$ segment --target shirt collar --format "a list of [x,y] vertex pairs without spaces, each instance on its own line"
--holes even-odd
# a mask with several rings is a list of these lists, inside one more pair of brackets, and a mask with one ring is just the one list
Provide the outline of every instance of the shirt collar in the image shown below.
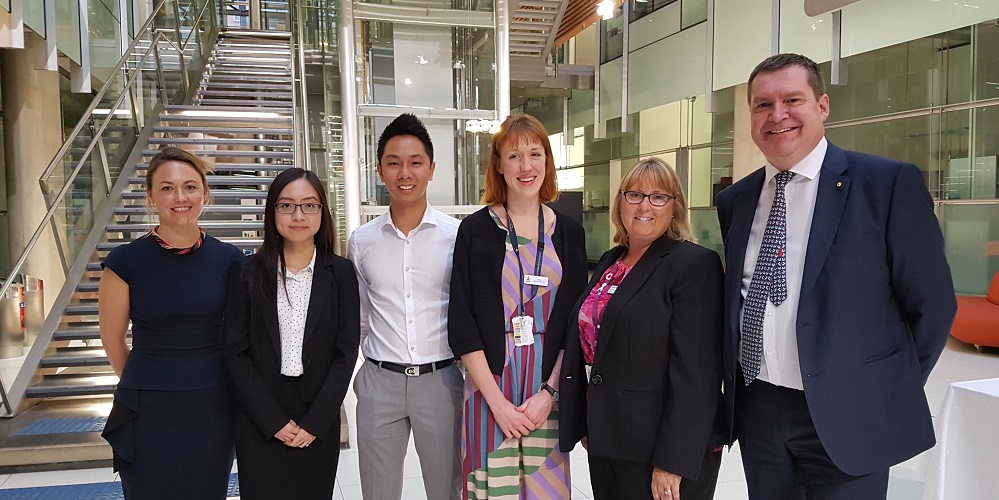
[[303,273],[307,270],[311,273],[315,272],[314,271],[316,261],[317,251],[318,250],[314,249],[312,257],[308,265],[297,273],[292,272],[286,268],[286,278],[294,278]]
[[[415,231],[426,226],[435,227],[439,224],[436,216],[436,211],[428,202],[421,221],[414,230]],[[392,230],[401,237],[404,238],[408,235],[403,234],[395,225],[391,215],[391,210],[386,210],[382,228],[384,231],[387,227]]]
[[[812,151],[797,164],[792,167],[790,171],[795,173],[797,177],[803,177],[811,181],[817,178],[826,154],[828,143],[824,136]],[[765,183],[769,184],[780,171],[768,161],[765,166]]]

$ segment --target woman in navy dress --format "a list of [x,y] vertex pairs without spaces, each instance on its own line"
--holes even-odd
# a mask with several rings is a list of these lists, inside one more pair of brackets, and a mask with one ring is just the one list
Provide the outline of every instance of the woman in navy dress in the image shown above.
[[247,500],[262,499],[329,500],[333,496],[339,453],[339,410],[348,388],[359,346],[360,318],[359,289],[352,262],[334,254],[335,231],[328,207],[326,191],[316,174],[294,167],[277,176],[271,184],[265,206],[264,241],[259,252],[231,273],[224,332],[224,358],[236,399],[235,430],[241,499]]
[[[126,499],[226,499],[234,450],[229,397],[225,382],[221,348],[222,325],[229,269],[244,257],[239,249],[204,234],[197,221],[210,195],[206,179],[207,167],[189,152],[167,146],[150,161],[146,179],[147,201],[159,216],[159,225],[148,235],[112,251],[104,260],[99,292],[100,337],[112,367],[120,379],[103,436],[112,446],[115,470],[119,471]],[[132,347],[125,342],[130,320],[132,324]]]

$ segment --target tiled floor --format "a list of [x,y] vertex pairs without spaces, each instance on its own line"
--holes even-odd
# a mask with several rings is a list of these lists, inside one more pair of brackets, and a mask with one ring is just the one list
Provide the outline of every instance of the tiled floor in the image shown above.
[[[934,415],[939,410],[950,382],[999,377],[999,355],[980,354],[971,347],[951,339],[941,359],[926,385],[926,392]],[[14,497],[3,494],[7,490],[53,485],[107,482],[117,480],[116,475],[109,469],[81,470],[0,475],[0,500]],[[889,492],[889,500],[913,500],[921,498],[926,467],[925,454],[892,468]],[[747,498],[746,486],[737,445],[724,456],[715,498],[719,500],[741,500]],[[357,500],[361,499],[356,448],[342,451],[337,477],[338,479],[336,500]],[[425,499],[419,462],[411,442],[405,465],[404,500]],[[574,499],[589,499],[592,494],[587,471],[585,451],[578,447],[571,454]],[[347,403],[348,415],[353,415],[356,402],[349,392]],[[355,425],[350,425],[351,439],[355,439]]]

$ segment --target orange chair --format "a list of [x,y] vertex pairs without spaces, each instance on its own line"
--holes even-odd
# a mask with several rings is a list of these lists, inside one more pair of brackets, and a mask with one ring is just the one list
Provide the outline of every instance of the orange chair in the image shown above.
[[990,347],[999,347],[999,272],[993,278],[986,296],[957,296],[958,310],[951,332],[952,336],[964,342],[975,345],[980,350]]

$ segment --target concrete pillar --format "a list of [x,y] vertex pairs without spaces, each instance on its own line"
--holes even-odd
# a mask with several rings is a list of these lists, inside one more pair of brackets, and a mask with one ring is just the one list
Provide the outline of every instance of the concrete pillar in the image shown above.
[[747,83],[736,85],[735,94],[734,126],[733,165],[733,182],[737,181],[764,165],[766,160],[753,141],[751,133],[751,125],[750,110],[747,98]]
[[[4,271],[8,271],[20,256],[47,211],[47,206],[39,186],[38,180],[63,143],[60,98],[60,75],[56,72],[35,70],[37,44],[44,45],[46,41],[33,33],[25,32],[25,50],[2,50],[2,99],[5,167],[9,248],[9,259],[4,265]],[[36,245],[22,272],[44,279],[47,310],[65,281],[63,267],[52,230],[48,228]],[[64,214],[57,218],[61,242],[66,243],[66,222]]]

